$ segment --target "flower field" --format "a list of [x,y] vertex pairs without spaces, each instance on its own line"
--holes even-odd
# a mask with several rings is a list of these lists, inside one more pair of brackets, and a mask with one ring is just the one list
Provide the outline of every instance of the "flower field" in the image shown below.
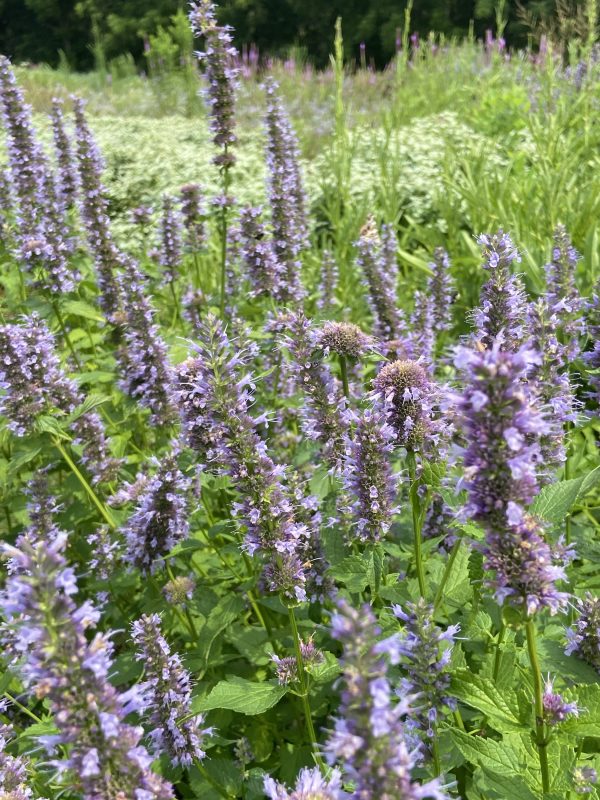
[[600,797],[600,217],[600,67],[596,48],[571,48],[569,66],[551,47],[508,55],[501,40],[407,43],[383,73],[344,64],[341,27],[337,27],[330,69],[320,73],[300,64],[248,65],[206,0],[190,7],[189,22],[201,49],[190,68],[162,76],[85,75],[0,63],[0,515],[3,560],[0,594],[0,799],[5,800],[170,800],[174,798],[269,800],[569,800]]

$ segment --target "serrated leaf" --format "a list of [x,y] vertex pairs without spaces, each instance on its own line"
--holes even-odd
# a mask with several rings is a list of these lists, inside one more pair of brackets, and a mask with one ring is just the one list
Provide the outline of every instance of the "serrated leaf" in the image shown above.
[[578,737],[600,737],[600,685],[597,684],[580,687],[577,692],[576,696],[579,712],[578,716],[569,716],[565,722],[561,725],[561,730],[566,733],[570,733]]
[[193,656],[195,670],[199,672],[205,672],[213,643],[218,635],[234,621],[238,618],[244,606],[242,598],[236,595],[228,595],[220,600],[218,604],[210,611],[206,623],[201,631],[199,645]]
[[255,715],[263,713],[278,703],[288,690],[286,686],[279,685],[276,681],[255,682],[236,676],[224,681],[220,681],[211,691],[207,697],[194,699],[192,706],[193,712],[202,712],[214,709],[228,709],[240,714]]
[[515,693],[507,689],[499,692],[492,680],[472,673],[467,670],[460,670],[453,676],[451,686],[451,693],[458,699],[482,712],[492,727],[499,732],[522,732],[528,728],[520,719],[518,702]]
[[61,439],[65,440],[69,440],[70,436],[65,432],[57,419],[49,415],[39,415],[35,422],[35,429],[41,433],[48,433]]
[[325,652],[323,662],[312,667],[307,667],[307,671],[315,683],[325,683],[333,681],[339,674],[341,670],[338,660],[331,652]]
[[476,736],[471,736],[459,730],[451,730],[451,737],[456,747],[467,761],[488,769],[495,774],[511,776],[520,773],[521,767],[516,751],[505,743]]
[[62,309],[68,314],[99,322],[104,323],[105,319],[98,309],[91,305],[81,300],[68,300],[61,304]]
[[13,455],[8,465],[8,474],[10,475],[15,474],[24,466],[36,457],[41,451],[41,447],[35,446],[27,450],[18,452]]
[[364,557],[356,555],[346,557],[339,565],[330,568],[329,573],[334,580],[338,582],[344,583],[350,592],[355,593],[361,592],[369,583],[369,579],[367,574],[369,567],[369,563]]
[[584,496],[596,485],[600,482],[600,465],[586,475],[545,486],[530,507],[530,511],[534,514],[553,524],[559,524],[565,519],[571,509],[580,498]]
[[575,655],[567,656],[564,651],[565,645],[546,637],[540,637],[538,641],[538,652],[540,658],[542,673],[558,674],[577,683],[594,684],[598,681],[598,674],[592,667]]
[[[497,774],[482,766],[481,770],[482,778],[477,781],[478,788],[485,792],[485,797],[495,800],[506,800],[507,797],[513,800],[538,800],[538,796],[533,792],[522,778],[518,776],[504,775]],[[487,794],[492,791],[495,794]]]
[[108,397],[95,393],[90,393],[79,406],[76,407],[69,415],[67,419],[69,423],[73,422],[100,405],[108,401]]

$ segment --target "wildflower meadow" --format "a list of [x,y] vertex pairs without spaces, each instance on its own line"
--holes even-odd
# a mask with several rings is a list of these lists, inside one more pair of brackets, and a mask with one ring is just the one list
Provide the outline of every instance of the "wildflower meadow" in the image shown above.
[[395,57],[384,71],[343,59],[343,19],[332,32],[330,68],[240,55],[210,0],[194,0],[182,22],[196,49],[174,67],[143,77],[122,66],[85,75],[0,61],[0,792],[1,800],[234,800],[567,800],[600,798],[600,59],[594,31],[565,43],[545,36],[524,51],[508,50],[500,32],[457,40],[410,37],[409,15]]

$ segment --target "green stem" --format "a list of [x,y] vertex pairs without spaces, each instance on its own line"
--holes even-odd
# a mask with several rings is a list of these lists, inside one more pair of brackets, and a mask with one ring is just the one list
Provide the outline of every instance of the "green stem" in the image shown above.
[[439,746],[437,738],[437,731],[434,731],[434,736],[432,742],[432,753],[434,765],[434,770],[435,776],[439,776],[441,773],[441,766],[439,750]]
[[52,441],[55,446],[92,501],[99,511],[104,519],[111,529],[115,530],[117,526],[114,520],[105,505],[98,497],[65,448],[62,443],[58,438],[53,437]]
[[6,691],[2,693],[4,697],[5,697],[25,714],[38,723],[42,723],[42,719],[37,716],[28,708],[22,704],[14,697]]
[[493,677],[494,682],[496,682],[498,675],[500,666],[501,658],[501,646],[503,642],[506,629],[505,623],[503,619],[501,625],[496,642],[495,658],[494,662]]
[[343,391],[346,398],[350,398],[350,393],[349,388],[347,366],[347,361],[345,356],[340,354],[339,359],[341,378],[343,387]]
[[[569,436],[571,424],[568,422],[567,431],[567,440],[566,457],[564,469],[564,479],[568,481],[571,477],[571,466],[570,461],[571,449],[571,445]],[[565,519],[565,540],[567,545],[569,545],[571,541],[572,531],[572,525],[571,514],[569,511]]]
[[542,677],[537,652],[535,626],[533,620],[528,618],[526,624],[526,632],[528,651],[532,672],[534,688],[535,722],[535,738],[538,749],[542,780],[543,794],[548,793],[550,789],[550,780],[547,750],[547,742],[545,734],[543,699],[543,688]]
[[315,759],[320,767],[323,768],[323,763],[320,755],[318,751],[318,745],[312,717],[308,695],[308,690],[306,676],[303,659],[300,646],[300,640],[294,608],[290,606],[288,608],[289,619],[293,637],[298,671],[298,677],[306,726]]
[[83,368],[82,364],[75,350],[70,338],[63,318],[57,303],[53,301],[52,305],[64,338],[77,367],[81,372]]
[[[226,294],[226,272],[227,250],[228,214],[227,197],[229,186],[229,165],[226,163],[222,170],[223,184],[224,203],[221,210],[221,222],[220,226],[221,242],[221,266],[220,307],[221,317],[223,318],[225,314]],[[228,153],[228,147],[226,143],[224,146],[224,155],[226,160]]]
[[[186,603],[183,607],[185,616],[185,620],[187,620],[187,626],[194,641],[197,642],[199,638],[197,630],[195,624],[188,607]],[[175,582],[175,576],[168,561],[165,560],[165,567],[169,578],[171,582]]]
[[461,544],[461,540],[457,539],[452,548],[440,583],[437,590],[434,601],[434,612],[438,608],[443,599],[444,590],[450,575],[458,553]]
[[426,586],[422,552],[421,519],[421,510],[416,477],[416,460],[414,451],[410,449],[407,452],[407,464],[409,473],[410,485],[410,496],[412,512],[415,563],[420,593],[424,599],[426,595]]

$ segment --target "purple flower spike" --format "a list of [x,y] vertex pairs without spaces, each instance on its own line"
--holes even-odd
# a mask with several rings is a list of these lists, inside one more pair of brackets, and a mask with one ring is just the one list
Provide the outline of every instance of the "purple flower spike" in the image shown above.
[[282,300],[299,302],[305,295],[301,282],[301,262],[299,256],[307,241],[307,228],[304,193],[300,171],[298,145],[297,140],[278,94],[278,85],[270,78],[265,85],[267,100],[267,114],[266,119],[267,143],[268,192],[271,209],[271,219],[273,231],[273,244],[276,258],[281,267],[279,293]]
[[323,777],[318,768],[309,769],[305,767],[299,773],[294,790],[290,791],[282,784],[275,781],[268,775],[264,780],[264,791],[269,800],[318,800],[343,800],[349,796],[342,790],[341,773],[337,770],[333,769],[327,779]]
[[380,237],[375,220],[371,215],[362,229],[357,244],[357,263],[365,276],[368,292],[369,303],[374,320],[374,334],[386,342],[398,338],[404,327],[397,304],[396,289],[398,271],[396,257],[396,241],[394,232],[390,226],[384,226],[383,237]]
[[413,704],[419,700],[413,695],[404,696],[398,703],[388,681],[388,661],[384,654],[388,655],[393,664],[398,662],[399,637],[378,641],[381,632],[370,608],[366,606],[359,610],[353,609],[344,601],[340,601],[331,622],[332,636],[343,644],[344,656],[342,661],[344,686],[338,717],[323,750],[329,764],[341,766],[344,779],[352,782],[354,787],[350,798],[370,800],[385,797],[407,800],[449,800],[438,778],[421,786],[413,777],[413,770],[422,759],[421,744],[416,738],[407,738],[405,717],[410,717],[414,712]]
[[58,168],[59,188],[59,197],[65,208],[70,208],[75,205],[77,193],[77,171],[71,141],[65,127],[62,100],[53,97],[51,115],[54,143]]
[[525,510],[539,491],[538,471],[541,460],[540,438],[549,432],[548,424],[536,405],[536,398],[526,381],[529,371],[542,360],[539,354],[524,347],[513,353],[500,350],[504,340],[499,339],[490,350],[477,352],[464,347],[457,348],[455,364],[464,374],[467,385],[457,407],[468,446],[464,454],[465,484],[469,497],[466,513],[486,529],[485,567],[495,574],[489,583],[499,603],[507,599],[533,613],[546,606],[553,614],[564,606],[568,596],[556,589],[556,582],[565,579],[564,565],[573,554],[560,547],[552,548],[545,540],[541,524],[527,514]]
[[[588,369],[596,371],[600,369],[600,289],[599,287],[590,300],[586,305],[586,317],[587,331],[591,341],[592,349],[582,355]],[[594,391],[592,397],[596,405],[600,406],[600,374],[596,373],[589,377],[590,385]]]
[[583,328],[581,318],[582,300],[575,281],[576,268],[581,256],[573,246],[566,229],[564,225],[558,225],[555,231],[551,262],[545,266],[547,289],[546,298],[551,312],[557,315],[559,339],[564,346],[569,360],[575,360],[580,353],[579,338],[583,332]]
[[158,560],[165,557],[176,545],[187,537],[189,531],[187,501],[186,495],[189,489],[189,482],[178,469],[175,452],[162,458],[160,462],[153,460],[158,469],[154,475],[150,477],[144,474],[138,475],[136,481],[119,492],[115,498],[116,502],[136,501],[136,508],[125,528],[125,536],[127,543],[127,561],[147,575],[155,572],[159,567]]
[[334,255],[328,250],[324,250],[322,256],[319,298],[317,302],[317,307],[321,312],[326,313],[330,311],[334,305],[339,273],[338,267]]
[[261,208],[245,207],[240,214],[240,225],[241,251],[247,277],[252,287],[252,296],[267,295],[278,295],[281,273],[281,267],[276,256],[272,241],[266,235],[265,225],[261,221]]
[[575,600],[578,615],[573,625],[566,631],[568,645],[565,651],[567,655],[575,654],[591,665],[600,673],[600,599],[588,593],[585,598]]
[[579,710],[576,702],[566,702],[560,694],[554,691],[553,682],[549,677],[545,683],[543,696],[544,720],[548,725],[553,726],[563,722],[569,715],[574,716],[578,716]]
[[235,163],[235,157],[228,149],[236,142],[235,129],[235,98],[238,82],[237,52],[232,42],[231,30],[230,26],[219,26],[216,17],[216,5],[208,0],[201,0],[191,3],[189,17],[192,31],[195,36],[202,36],[205,40],[205,51],[196,54],[205,67],[208,84],[205,95],[209,112],[210,122],[214,143],[221,151],[214,159],[215,164],[221,168],[227,169]]
[[478,240],[484,260],[483,268],[490,274],[481,291],[480,306],[474,311],[473,318],[476,328],[476,339],[490,349],[497,341],[503,350],[514,350],[519,348],[525,337],[525,322],[527,310],[527,303],[524,289],[520,279],[511,273],[512,263],[520,261],[517,249],[508,235],[501,230],[495,235],[482,234]]
[[450,710],[455,710],[457,706],[456,700],[448,695],[451,680],[449,665],[454,639],[459,630],[459,625],[451,626],[445,631],[436,625],[433,618],[433,609],[422,598],[415,604],[408,603],[405,610],[396,605],[393,609],[395,616],[405,624],[397,650],[408,673],[408,678],[402,680],[398,693],[401,697],[407,694],[413,694],[418,697],[418,709],[411,721],[429,737],[434,737],[436,724],[440,716]]
[[205,245],[206,237],[202,189],[199,184],[191,183],[182,186],[179,191],[181,204],[181,210],[186,236],[186,248],[195,253]]
[[435,394],[434,387],[422,365],[414,361],[393,361],[384,366],[374,380],[373,385],[375,395],[384,404],[388,414],[389,423],[397,434],[397,444],[412,450],[418,450],[433,432],[434,428],[431,411],[432,398]]
[[182,258],[181,247],[182,247],[181,236],[182,223],[175,206],[174,199],[169,196],[163,196],[162,214],[160,224],[160,250],[159,263],[163,270],[166,280],[170,283],[174,282],[180,274]]
[[447,252],[439,246],[434,252],[433,261],[430,265],[433,273],[428,282],[427,291],[428,295],[431,299],[433,307],[432,311],[433,325],[436,332],[449,330],[452,319],[452,305],[454,293],[454,284],[450,272],[450,262]]
[[141,694],[141,713],[147,717],[151,730],[149,735],[151,752],[157,756],[165,753],[169,755],[174,766],[188,767],[205,757],[202,745],[204,735],[210,733],[210,729],[201,729],[204,719],[201,714],[193,715],[191,711],[191,675],[184,667],[178,654],[172,652],[162,633],[160,617],[156,614],[143,616],[132,624],[132,638],[138,649],[136,658],[144,665],[144,680],[138,687]]
[[117,786],[124,797],[140,800],[174,800],[173,788],[150,769],[152,759],[140,742],[143,730],[125,722],[127,715],[138,707],[135,691],[119,693],[108,679],[113,669],[111,634],[97,633],[90,639],[88,633],[97,623],[100,615],[88,601],[79,607],[73,599],[78,590],[74,573],[65,560],[66,536],[61,533],[51,541],[28,542],[24,537],[18,548],[5,547],[5,553],[10,556],[18,568],[9,578],[0,599],[0,608],[11,632],[7,642],[9,653],[29,693],[39,699],[44,698],[58,732],[51,737],[40,737],[40,742],[52,757],[67,792],[88,799],[106,797],[107,786]]

